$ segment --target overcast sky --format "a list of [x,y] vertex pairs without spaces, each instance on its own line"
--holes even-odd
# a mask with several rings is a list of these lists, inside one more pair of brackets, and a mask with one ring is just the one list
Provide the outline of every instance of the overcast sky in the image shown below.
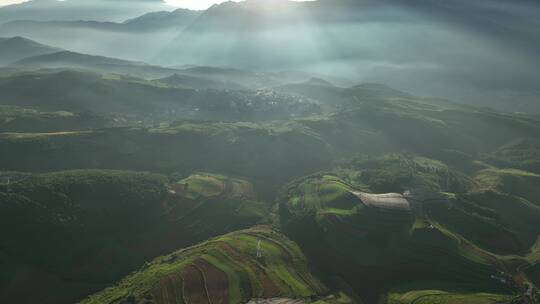
[[193,9],[205,9],[209,7],[214,4],[218,3],[225,2],[224,0],[166,0],[166,2],[170,4],[175,6]]
[[[218,3],[225,2],[225,0],[166,0],[167,3],[174,6],[195,9],[203,9],[207,8],[213,4]],[[17,3],[24,2],[24,0],[0,0],[0,6],[12,4]]]
[[[165,2],[171,5],[176,7],[180,7],[192,9],[205,9],[209,7],[214,4],[224,2],[228,0],[165,0]],[[26,0],[0,0],[0,6],[17,3],[23,2]],[[305,0],[294,0],[297,1],[307,1]],[[240,1],[236,0],[234,1]]]
[[12,4],[21,2],[23,1],[17,0],[0,0],[0,6]]

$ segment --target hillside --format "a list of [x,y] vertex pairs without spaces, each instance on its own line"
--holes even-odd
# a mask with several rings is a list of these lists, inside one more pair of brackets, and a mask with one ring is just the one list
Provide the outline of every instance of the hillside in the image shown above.
[[540,152],[540,142],[536,139],[519,139],[511,142],[499,148],[488,155],[485,156],[485,160],[496,165],[498,167],[517,168],[525,171],[529,171],[537,173],[540,173],[540,164],[537,160]]
[[67,51],[58,52],[37,56],[30,56],[12,63],[8,66],[16,68],[35,69],[56,69],[60,68],[69,69],[83,69],[103,73],[114,73],[130,75],[137,77],[148,78],[154,78],[166,76],[172,74],[175,70],[157,66],[153,66],[142,63],[101,56],[95,56]]
[[[132,7],[121,1],[100,1],[107,9],[117,12],[120,7],[127,11],[148,5],[158,10],[143,15],[133,14],[120,19],[103,13],[92,18],[83,15],[93,11],[92,5],[85,6],[84,13],[73,11],[80,4],[40,0],[2,8],[0,14],[7,24],[0,26],[0,36],[22,36],[80,53],[127,59],[165,66],[189,65],[209,65],[260,70],[302,70],[344,78],[357,82],[382,83],[421,95],[442,97],[511,112],[539,113],[537,73],[535,56],[540,48],[536,32],[528,29],[537,27],[535,15],[540,9],[530,1],[514,1],[512,5],[493,5],[485,1],[477,2],[457,1],[452,5],[429,0],[423,0],[413,4],[392,0],[381,3],[374,1],[307,1],[300,3],[289,1],[272,1],[271,5],[263,1],[225,2],[200,12],[185,10],[168,11],[163,3],[140,1]],[[466,53],[447,45],[451,41],[472,46]],[[69,16],[53,13],[49,6],[72,11]],[[21,10],[32,14],[17,18]],[[399,24],[400,30],[396,32],[394,24]],[[476,36],[486,36],[485,41]],[[505,18],[504,22],[492,21]],[[358,36],[363,39],[349,39]]]
[[236,232],[213,239],[193,247],[187,248],[156,259],[123,280],[116,286],[91,297],[80,303],[118,303],[118,301],[127,301],[131,303],[139,303],[142,299],[156,303],[244,303],[256,298],[313,298],[326,296],[329,290],[310,272],[307,261],[300,249],[292,242],[267,227],[259,227]]
[[[70,111],[77,112],[90,111],[103,114],[112,114],[136,117],[140,121],[152,123],[185,119],[236,121],[272,120],[316,114],[320,111],[318,103],[300,96],[265,90],[247,90],[215,89],[198,90],[187,87],[169,86],[159,82],[115,74],[99,74],[91,72],[72,70],[50,70],[52,71],[23,72],[7,77],[0,78],[0,97],[4,100],[3,104],[24,107],[31,107],[45,111]],[[116,68],[130,70],[131,65],[98,65],[99,69]],[[85,60],[89,58],[89,63],[84,65],[92,67],[93,62],[101,63],[101,57],[81,57]],[[152,67],[138,66],[146,73],[152,73]],[[108,62],[114,59],[104,59]],[[77,59],[82,58],[76,54]]]
[[90,112],[74,113],[62,111],[54,112],[42,112],[34,109],[22,108],[14,106],[0,106],[0,132],[21,132],[25,133],[42,132],[46,132],[77,131],[93,129],[97,129],[114,125],[113,118],[99,115]]
[[[298,118],[288,121],[274,121],[246,123],[236,122],[183,121],[161,125],[143,126],[133,129],[114,129],[67,135],[57,134],[4,134],[0,141],[5,156],[0,162],[4,168],[12,170],[58,170],[85,167],[147,170],[170,172],[188,170],[227,172],[244,176],[277,178],[283,182],[325,168],[339,157],[348,157],[359,153],[376,154],[406,151],[414,155],[422,155],[447,162],[468,173],[479,166],[473,160],[483,160],[498,167],[498,161],[482,158],[519,138],[526,140],[539,137],[540,123],[531,118],[473,108],[461,108],[451,104],[447,107],[410,100],[360,99],[346,109],[306,118]],[[250,93],[236,97],[234,91],[196,91],[160,87],[123,80],[108,80],[96,76],[91,83],[97,88],[103,87],[105,94],[96,95],[96,90],[88,91],[88,77],[79,80],[68,73],[51,74],[36,82],[29,76],[21,76],[17,79],[4,79],[0,86],[12,91],[18,81],[30,82],[38,93],[40,89],[37,84],[44,82],[48,91],[55,87],[49,84],[66,80],[72,83],[80,82],[81,93],[65,97],[60,85],[56,97],[43,104],[39,95],[24,99],[29,106],[44,106],[47,111],[56,110],[81,111],[82,109],[113,113],[148,114],[156,109],[181,106],[174,102],[183,94],[186,101],[197,101],[185,107],[200,107],[197,116],[203,119],[243,119],[254,116],[249,113],[236,112],[238,103],[221,109],[216,107],[226,96],[254,104],[258,99],[263,104],[252,110],[268,116],[272,112],[264,111],[266,100],[270,103],[279,95]],[[296,99],[290,99],[290,103],[285,102],[275,110],[290,117]],[[150,117],[156,122],[186,114],[180,111],[175,114]],[[200,100],[217,101],[209,104],[206,113]],[[42,138],[49,138],[49,142],[54,142],[54,149],[49,149]],[[536,154],[530,154],[526,161],[538,161]],[[17,94],[12,96],[24,96],[29,93],[21,90]],[[60,162],[50,162],[46,159],[64,159]],[[257,96],[257,99],[237,99],[243,97]],[[303,114],[306,108],[300,107],[298,111]],[[8,93],[0,89],[0,96]],[[73,84],[71,92],[77,92]],[[145,102],[152,99],[152,105]]]
[[246,89],[246,87],[237,83],[230,81],[225,80],[223,81],[210,79],[205,77],[186,75],[176,73],[171,76],[155,80],[156,82],[164,84],[168,86],[175,87],[180,87],[198,89]]
[[22,37],[13,37],[11,38],[0,38],[0,66],[7,65],[11,63],[22,59],[28,57],[37,56],[54,53],[60,51],[59,49],[44,45]]
[[[530,280],[535,280],[533,275],[526,279],[523,270],[537,263],[528,257],[529,252],[536,252],[535,244],[540,228],[538,221],[540,217],[537,207],[519,200],[508,200],[508,194],[478,193],[469,179],[438,161],[421,158],[391,155],[383,157],[355,160],[327,173],[315,174],[295,181],[286,186],[280,198],[279,221],[286,234],[299,243],[309,257],[327,273],[339,273],[366,302],[373,302],[386,292],[388,303],[418,303],[435,303],[444,297],[448,303],[476,302],[495,303],[512,298],[510,292]],[[370,193],[403,192],[408,208],[396,208],[398,194],[382,196],[371,204],[368,200]],[[503,284],[492,276],[504,278]]]
[[168,11],[150,12],[121,22],[101,21],[95,21],[91,19],[75,20],[45,20],[21,19],[3,23],[0,27],[0,32],[5,33],[18,33],[18,35],[35,35],[37,31],[42,34],[46,32],[50,33],[61,30],[72,30],[76,29],[83,30],[103,31],[104,33],[111,32],[125,32],[150,32],[166,30],[173,31],[179,31],[181,30],[199,16],[200,12],[184,9],[178,9],[173,11]]
[[177,9],[171,12],[167,11],[148,13],[132,19],[126,20],[123,25],[133,31],[138,30],[142,31],[169,30],[181,30],[195,20],[200,14],[200,12],[186,9]]
[[[150,1],[131,1],[131,5],[124,1],[118,1],[98,0],[98,3],[79,3],[42,0],[36,0],[31,3],[27,2],[11,7],[0,7],[0,36],[21,36],[80,53],[122,58],[138,61],[147,61],[198,16],[201,12],[181,9],[173,10],[172,6],[160,4],[150,5]],[[98,7],[105,4],[109,9],[99,11],[97,16],[92,13],[94,6]],[[107,16],[113,10],[121,9],[121,16]],[[68,10],[73,10],[68,17],[63,15]],[[132,15],[124,11],[130,10],[136,8]],[[141,10],[136,9],[142,5],[148,8]],[[51,6],[59,8],[48,8],[47,2]],[[22,12],[25,11],[32,15],[27,15]],[[12,11],[11,15],[5,12]]]
[[8,22],[16,20],[40,20],[44,21],[57,20],[61,20],[65,21],[72,20],[87,20],[110,21],[122,21],[135,16],[150,12],[163,10],[169,8],[160,0],[154,0],[132,1],[129,4],[123,1],[99,1],[92,3],[87,3],[64,1],[36,0],[38,1],[29,1],[11,5],[4,6],[0,8],[0,19],[4,22]]
[[[521,283],[522,265],[527,265],[529,257],[496,255],[467,229],[461,230],[465,222],[458,217],[483,215],[510,224],[508,231],[519,232],[524,227],[534,228],[540,215],[524,209],[531,222],[527,224],[514,207],[511,215],[503,204],[495,205],[493,199],[477,194],[471,179],[435,160],[390,155],[382,158],[355,159],[331,173],[310,176],[288,185],[280,202],[279,223],[286,233],[296,240],[312,262],[327,274],[340,274],[361,298],[368,302],[389,288],[388,303],[406,303],[420,297],[425,301],[446,298],[449,304],[465,300],[492,303],[510,298],[509,291]],[[330,304],[334,299],[308,283],[308,289],[301,289],[296,283],[287,289],[274,279],[275,271],[291,259],[277,260],[269,256],[273,250],[262,245],[263,259],[272,258],[272,264],[265,263],[263,273],[251,277],[250,255],[256,253],[257,241],[268,235],[281,243],[284,239],[266,229],[237,232],[158,259],[126,278],[116,286],[92,297],[84,303],[113,303],[122,298],[136,303],[140,299],[153,299],[159,303],[176,303],[170,296],[180,293],[189,298],[205,296],[213,300],[227,298],[233,304],[255,297],[305,297],[309,289]],[[225,218],[223,212],[231,208],[216,210],[213,202],[229,198],[233,200],[252,200],[255,194],[250,182],[213,174],[197,173],[168,184],[168,203],[158,205],[166,211],[166,218],[178,218],[174,231],[183,231],[177,225],[191,229],[203,228],[202,224],[215,223],[211,233],[219,233],[220,221]],[[40,176],[10,173],[2,174],[6,195],[22,193],[32,201],[37,194],[43,203],[43,189],[64,189],[68,199],[61,209],[52,209],[53,214],[70,207],[72,193],[82,193],[80,180],[91,186],[95,178],[111,179],[132,177],[125,173],[90,171],[57,173]],[[377,190],[397,191],[412,189],[412,196],[407,197],[412,207],[409,211],[387,211],[364,205],[359,194]],[[62,212],[64,231],[78,221],[92,219],[80,216],[88,212],[84,207],[76,213]],[[191,268],[201,271],[206,292],[197,291],[203,283],[187,280],[184,273]],[[502,271],[513,277],[511,283],[501,284],[489,277]],[[260,212],[246,205],[247,222],[265,217]],[[230,247],[240,251],[231,256],[225,250],[225,256],[221,256],[222,244],[242,239]],[[198,214],[184,210],[188,204],[204,211],[205,220],[196,224]],[[147,177],[141,175],[133,180],[134,189],[151,189],[141,184]],[[303,266],[296,264],[287,268],[306,280]],[[16,209],[6,209],[5,216],[14,218],[12,212],[23,212],[28,203]],[[350,272],[350,264],[363,269],[370,269],[365,278],[361,272]],[[217,275],[221,270],[226,275],[214,282],[208,277],[210,273]],[[477,219],[474,230],[482,236],[483,229]],[[268,282],[274,282],[280,291],[269,291]],[[9,270],[21,273],[22,269],[8,263]],[[168,236],[165,251],[175,248]],[[145,209],[143,219],[157,213]],[[242,267],[234,266],[233,260],[242,260]],[[415,285],[405,285],[403,280],[415,280]],[[224,277],[229,281],[227,289],[223,291]],[[132,235],[135,226],[124,226]],[[210,209],[198,207],[205,200]],[[37,224],[41,231],[49,231],[43,224]],[[13,242],[7,248],[23,248]],[[120,225],[122,218],[113,216],[113,220]],[[155,249],[159,241],[153,240],[151,248]],[[184,289],[177,289],[177,282],[182,282]],[[68,214],[78,214],[67,222]],[[91,202],[94,198],[83,196],[85,201]],[[239,278],[233,286],[230,277]],[[164,235],[164,226],[156,234]],[[12,180],[7,187],[5,182],[8,177]],[[213,220],[208,219],[208,214],[215,214]],[[163,191],[158,181],[156,190]],[[263,286],[259,294],[255,286]],[[146,232],[146,239],[155,234]],[[252,245],[246,237],[253,237]],[[70,252],[63,249],[63,256]],[[443,282],[434,285],[430,281]],[[375,268],[379,276],[374,277]],[[199,251],[206,253],[202,258]],[[360,254],[356,248],[363,248]],[[531,256],[531,263],[537,259]]]
[[[417,102],[422,102],[422,98],[403,92],[381,84],[372,84],[368,83],[356,85],[351,87],[338,87],[323,79],[313,78],[306,82],[298,83],[291,83],[272,88],[277,91],[296,94],[308,97],[335,106],[349,108],[356,105],[362,101],[369,100],[409,100]],[[445,103],[441,100],[444,106],[449,106],[453,103],[447,102]],[[435,102],[435,100],[426,100],[425,103]]]
[[[535,56],[540,48],[538,35],[528,30],[538,25],[530,12],[540,12],[540,5],[532,5],[530,1],[519,1],[510,6],[493,5],[485,1],[470,3],[463,1],[447,4],[429,0],[416,3],[404,3],[400,1],[308,1],[300,3],[289,1],[274,1],[270,4],[264,1],[251,0],[239,2],[225,2],[208,9],[153,57],[152,61],[161,64],[175,65],[184,63],[214,65],[259,70],[274,70],[285,69],[304,70],[371,83],[383,83],[422,95],[442,97],[511,112],[538,113],[538,77]],[[471,45],[466,53],[447,43],[451,41]],[[524,79],[532,82],[519,81],[507,75],[508,70]],[[483,36],[486,40],[479,41],[477,36]],[[507,62],[501,58],[513,58]],[[501,23],[495,19],[506,19]]]
[[388,298],[388,304],[407,304],[420,303],[424,304],[439,303],[449,303],[453,304],[464,303],[493,304],[510,302],[514,300],[511,296],[486,293],[471,294],[455,292],[449,292],[442,290],[433,289],[429,290],[402,290],[393,291]]
[[[159,173],[147,174],[100,171],[82,171],[38,174],[8,173],[4,181],[6,227],[16,225],[9,220],[25,218],[20,230],[4,229],[6,245],[1,246],[3,262],[10,270],[1,293],[10,299],[23,299],[18,288],[29,281],[36,268],[46,272],[46,290],[54,290],[59,303],[81,298],[109,286],[154,257],[170,253],[215,236],[261,223],[271,223],[300,247],[328,292],[309,291],[327,301],[341,301],[338,290],[346,291],[348,301],[370,303],[385,298],[392,303],[443,298],[452,304],[467,300],[496,301],[509,299],[537,279],[539,220],[537,174],[525,169],[539,162],[536,144],[540,123],[533,117],[464,106],[447,101],[421,98],[380,85],[366,84],[337,90],[346,98],[333,104],[324,97],[308,99],[321,105],[319,114],[273,121],[238,122],[232,118],[230,122],[185,120],[137,123],[120,127],[74,131],[0,133],[1,169],[13,171],[55,171],[81,168],[150,171]],[[36,73],[23,73],[1,79],[12,92],[25,87],[13,83],[29,83],[38,92],[40,82],[51,93],[51,81],[77,83],[87,90],[89,82],[107,89],[105,96],[125,96],[126,107],[110,111],[121,99],[60,99],[43,105],[50,108],[109,109],[109,113],[125,118],[127,109],[147,114],[155,105],[146,103],[142,92],[162,108],[172,107],[154,92],[168,92],[177,99],[180,91],[199,96],[193,104],[201,108],[209,95],[222,102],[226,96],[256,96],[245,101],[263,100],[272,104],[291,93],[256,90],[187,89],[138,79],[69,71]],[[173,259],[170,265],[159,259],[110,288],[85,301],[115,302],[116,296],[136,303],[147,296],[168,304],[178,285],[153,289],[164,273],[184,273],[190,266]],[[187,297],[235,297],[246,301],[260,294],[229,285],[227,296],[221,292],[190,292]],[[194,68],[192,74],[236,74],[245,77],[243,71],[202,68]],[[305,297],[294,288],[277,291],[272,296]],[[42,111],[7,107],[16,114],[47,115]],[[37,95],[22,95],[30,105],[41,107]],[[316,79],[307,84],[336,90],[333,85]],[[217,111],[210,103],[207,112],[227,118],[227,110]],[[70,246],[72,239],[84,239],[88,247]],[[270,277],[287,259],[265,270]],[[186,257],[193,267],[201,267],[190,255],[187,249]],[[38,239],[30,231],[37,229],[48,233]],[[234,268],[232,272],[241,278],[245,270]],[[102,228],[117,232],[104,238]],[[243,179],[200,172],[218,172]],[[215,249],[213,240],[201,246]],[[249,261],[249,256],[238,255],[240,260]],[[17,274],[27,279],[12,281]],[[277,199],[278,208],[268,211]],[[287,105],[298,106],[294,98]],[[189,286],[200,289],[200,282]],[[91,203],[105,201],[104,206]],[[249,284],[259,282],[250,277]],[[522,169],[511,169],[514,163]],[[390,207],[397,201],[399,208]],[[60,89],[56,96],[64,96]]]
[[540,2],[529,0],[412,0],[231,0],[0,0],[0,304],[540,304],[540,30]]
[[[264,222],[267,217],[265,205],[257,201],[255,192],[249,182],[218,175],[199,173],[181,180],[170,180],[165,176],[156,174],[113,171],[81,170],[75,171],[38,174],[7,172],[0,173],[0,211],[2,234],[0,245],[0,262],[4,270],[0,282],[0,301],[5,302],[34,302],[38,299],[43,303],[74,302],[110,284],[157,256],[185,246],[192,245],[211,237]],[[34,284],[39,279],[41,288],[30,294],[25,294],[25,285]],[[212,180],[214,190],[211,194],[193,195],[210,187],[201,180]],[[187,188],[185,194],[178,189],[177,181]]]

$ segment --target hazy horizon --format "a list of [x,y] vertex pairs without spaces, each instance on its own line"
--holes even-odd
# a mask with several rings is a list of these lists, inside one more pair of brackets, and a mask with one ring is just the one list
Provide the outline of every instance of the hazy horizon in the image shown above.
[[38,304],[540,304],[540,54],[540,2],[531,0],[253,0],[225,2],[221,0],[35,0],[0,8],[0,303]]
[[[55,47],[90,55],[98,55],[145,62],[164,66],[207,65],[265,71],[298,70],[344,78],[356,83],[367,82],[383,83],[416,94],[440,97],[481,104],[538,104],[540,78],[536,55],[540,50],[539,32],[533,29],[539,26],[538,16],[540,5],[531,1],[476,1],[472,3],[461,0],[456,0],[451,3],[424,0],[420,1],[330,1],[287,3],[275,7],[255,1],[249,5],[222,5],[211,11],[201,11],[199,15],[187,12],[165,16],[145,13],[160,11],[168,7],[158,0],[125,1],[121,0],[71,0],[64,2],[45,0],[35,0],[26,4],[0,9],[0,17],[6,24],[0,26],[0,37],[21,36]],[[194,5],[204,6],[223,1],[175,0],[174,5],[188,7]],[[134,24],[123,24],[127,20],[137,20]],[[27,22],[6,22],[17,20],[31,20]],[[526,109],[519,106],[516,111]]]
[[[206,9],[215,4],[219,4],[224,2],[231,1],[240,2],[246,0],[163,0],[168,5],[178,8],[183,8],[197,10],[202,10]],[[0,0],[0,7],[8,5],[21,3],[29,1],[33,1],[31,0]],[[295,1],[299,2],[304,1],[315,1],[313,0],[289,0],[291,1]],[[34,1],[38,1],[40,0],[32,0]],[[269,0],[267,1],[273,1]]]

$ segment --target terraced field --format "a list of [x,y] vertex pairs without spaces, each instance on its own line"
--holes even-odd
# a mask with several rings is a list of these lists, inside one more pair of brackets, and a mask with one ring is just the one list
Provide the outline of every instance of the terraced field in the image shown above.
[[460,234],[484,249],[500,254],[526,254],[534,243],[540,231],[540,225],[538,225],[538,219],[540,215],[540,209],[535,205],[521,198],[505,193],[489,191],[481,191],[457,195],[450,209],[446,206],[434,204],[429,204],[426,209],[432,219],[439,222],[455,232]]
[[[378,297],[373,294],[413,280],[420,280],[428,282],[444,282],[446,289],[440,289],[436,295],[425,295],[415,303],[461,303],[469,298],[480,303],[495,303],[499,300],[508,298],[515,280],[522,282],[521,274],[516,267],[524,262],[523,258],[499,256],[474,245],[475,240],[462,226],[464,221],[452,215],[465,207],[455,199],[464,195],[477,207],[483,202],[472,194],[437,193],[428,194],[425,185],[420,188],[428,199],[424,202],[419,195],[411,196],[417,206],[412,209],[383,208],[386,204],[372,206],[363,204],[355,194],[368,192],[370,186],[380,187],[379,179],[373,176],[384,174],[384,170],[399,171],[401,166],[424,171],[415,178],[392,181],[421,185],[432,184],[431,189],[447,186],[447,181],[439,178],[441,169],[427,169],[420,165],[410,166],[405,162],[396,163],[393,158],[387,158],[389,168],[381,161],[377,167],[382,173],[372,171],[369,166],[364,166],[362,171],[340,168],[333,173],[316,174],[293,182],[287,186],[280,199],[280,221],[285,232],[306,249],[306,254],[327,272],[339,273],[366,301],[375,301]],[[491,200],[485,200],[484,207],[501,218],[510,216]],[[503,222],[513,225],[513,233],[525,232],[517,222],[509,218]],[[521,221],[540,217],[537,213],[521,214]],[[499,273],[506,273],[505,282],[501,281]],[[406,303],[396,298],[388,303]],[[424,290],[427,285],[420,286],[412,292]],[[443,175],[458,178],[454,173],[448,172]],[[394,183],[393,189],[407,188]],[[536,225],[528,221],[529,231]],[[508,273],[514,273],[516,277],[508,278]],[[455,183],[466,184],[455,179]],[[444,185],[433,185],[437,181]],[[421,160],[425,165],[429,160]],[[469,231],[482,231],[477,228]],[[531,231],[530,236],[538,234]],[[380,199],[386,196],[375,196]]]
[[540,207],[540,190],[538,186],[540,183],[540,175],[538,174],[522,170],[514,169],[504,169],[490,168],[479,172],[475,177],[475,181],[477,184],[479,189],[484,190],[498,191],[502,193],[507,193],[515,196],[520,197],[537,206]]
[[[188,177],[183,181],[218,180],[230,190],[217,193],[213,196],[192,195],[184,196],[170,193],[172,183],[165,175],[120,171],[82,170],[41,174],[5,172],[0,175],[0,266],[5,270],[0,277],[0,287],[5,291],[0,298],[0,302],[13,302],[21,296],[20,292],[26,284],[32,284],[37,277],[41,278],[43,286],[49,286],[45,303],[73,302],[121,278],[156,256],[238,229],[247,228],[267,221],[268,214],[267,205],[256,200],[251,184],[243,180],[201,173]],[[210,193],[212,188],[204,184],[205,193]]]
[[142,269],[121,281],[117,286],[108,289],[85,300],[81,304],[132,303],[140,303],[147,301],[158,304],[163,303],[242,303],[254,298],[306,298],[324,296],[328,293],[328,289],[310,273],[306,259],[298,246],[281,235],[266,227],[257,227],[250,229],[231,233],[183,250],[158,258],[146,265]]
[[283,197],[284,203],[280,204],[283,212],[282,223],[286,230],[290,220],[294,221],[295,217],[307,214],[312,214],[317,226],[326,231],[334,231],[338,235],[340,230],[353,231],[355,235],[360,236],[380,237],[407,232],[412,220],[412,215],[409,210],[398,210],[391,208],[381,208],[364,203],[358,195],[358,191],[350,183],[346,182],[335,175],[327,174],[318,174],[296,182],[289,185]]
[[[508,303],[521,299],[525,287],[538,280],[538,248],[536,219],[540,218],[536,205],[522,197],[504,192],[505,179],[494,179],[481,176],[497,171],[481,171],[475,179],[469,179],[442,163],[425,158],[410,159],[395,155],[369,160],[354,160],[347,166],[297,179],[286,186],[278,199],[279,206],[273,227],[279,227],[292,241],[268,227],[261,226],[228,234],[156,259],[117,284],[85,300],[83,304],[104,303],[255,303],[353,303],[383,301],[387,304],[483,303],[490,304]],[[166,187],[168,194],[163,204],[169,217],[177,222],[176,229],[190,229],[188,234],[203,238],[199,230],[219,234],[219,227],[229,227],[236,220],[246,223],[273,219],[263,205],[258,208],[254,187],[249,181],[217,174],[198,172],[187,177],[169,182]],[[406,197],[399,194],[372,196],[373,188],[394,190],[413,189]],[[515,182],[527,184],[535,176],[519,172]],[[393,208],[393,203],[397,198],[413,208]],[[395,180],[381,181],[389,172],[397,172]],[[317,267],[315,277],[308,267],[308,260]],[[228,220],[223,216],[225,209],[235,215]],[[371,198],[381,201],[374,204],[363,202]],[[331,283],[338,276],[343,284]],[[338,292],[342,286],[347,293]],[[488,242],[494,239],[499,243]]]
[[173,191],[177,194],[190,199],[208,198],[222,196],[230,197],[255,199],[255,192],[253,186],[250,182],[244,180],[227,177],[222,175],[205,173],[196,173],[180,181],[175,184],[171,185]]
[[484,293],[469,293],[449,292],[437,290],[416,290],[411,292],[399,293],[389,293],[387,304],[459,304],[463,303],[486,304],[495,304],[510,303],[513,296]]
[[3,94],[13,105],[0,108],[0,303],[65,304],[80,301],[85,304],[235,304],[239,303],[262,304],[459,304],[463,303],[498,304],[520,301],[540,287],[540,144],[540,120],[531,116],[468,107],[443,100],[423,99],[375,83],[340,89],[319,78],[304,84],[278,87],[282,94],[271,90],[187,88],[125,76],[68,71],[43,71],[2,78],[0,85],[9,90]]

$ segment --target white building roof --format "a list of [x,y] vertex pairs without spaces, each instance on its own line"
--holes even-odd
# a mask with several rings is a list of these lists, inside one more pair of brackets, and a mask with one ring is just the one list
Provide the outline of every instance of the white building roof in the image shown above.
[[405,198],[402,194],[396,193],[377,194],[373,194],[361,192],[351,192],[358,197],[365,206],[383,209],[398,210],[407,211],[411,211],[411,207],[409,202]]

